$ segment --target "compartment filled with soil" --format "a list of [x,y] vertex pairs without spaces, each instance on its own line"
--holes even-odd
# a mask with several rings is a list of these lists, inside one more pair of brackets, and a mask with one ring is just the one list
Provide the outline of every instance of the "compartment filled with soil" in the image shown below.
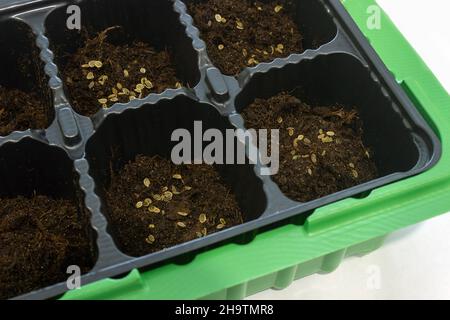
[[102,211],[108,219],[108,230],[120,250],[131,256],[140,256],[170,248],[189,241],[207,236],[261,216],[267,205],[267,200],[262,187],[262,182],[255,174],[253,165],[225,165],[191,164],[175,165],[171,159],[172,148],[179,143],[170,140],[175,129],[187,130],[193,137],[195,129],[194,122],[202,120],[203,131],[214,127],[222,131],[231,127],[226,117],[222,117],[212,105],[199,103],[181,94],[172,100],[162,100],[154,105],[147,105],[141,108],[109,116],[101,125],[86,147],[86,156],[90,165],[90,174],[95,180],[97,193],[102,201]]
[[243,217],[234,195],[211,165],[174,165],[172,161],[156,156],[151,157],[139,155],[134,161],[127,164],[122,171],[113,174],[110,187],[107,191],[106,199],[109,209],[109,217],[118,241],[124,252],[133,256],[139,256],[158,251],[195,239],[203,237],[216,232],[243,223]]
[[96,249],[94,233],[90,225],[89,215],[83,204],[83,196],[76,183],[78,177],[73,171],[72,164],[63,151],[26,138],[18,143],[10,143],[0,147],[0,298],[4,299],[14,297],[61,282],[67,281],[68,277],[67,268],[72,265],[78,266],[81,273],[86,273],[93,267],[96,257]]
[[257,1],[251,0],[199,0],[195,1],[187,1],[189,12],[194,19],[194,24],[201,32],[200,37],[206,42],[209,57],[212,61],[225,75],[238,75],[245,67],[253,67],[262,62],[269,62],[277,58],[283,58],[295,53],[301,53],[307,49],[314,49],[331,40],[336,33],[336,28],[330,18],[314,1],[275,0]]
[[296,201],[305,202],[317,199],[377,178],[378,176],[371,149],[363,143],[363,126],[356,108],[346,108],[340,105],[323,106],[317,105],[309,105],[286,91],[268,99],[257,99],[242,112],[248,128],[271,128],[280,130],[280,142],[279,146],[280,162],[280,169],[278,174],[272,177],[283,193]]
[[34,40],[32,32],[26,25],[21,22],[15,21],[2,21],[0,24],[0,69],[2,72],[0,75],[0,136],[6,136],[14,131],[24,131],[28,129],[46,129],[50,124],[54,116],[54,112],[51,103],[50,93],[47,86],[47,79],[44,73],[44,65],[39,59],[39,50],[34,44]]
[[[60,24],[66,20],[61,17],[66,13],[58,9],[50,15],[47,24],[51,41],[66,89],[68,97],[75,110],[82,115],[92,116],[102,108],[107,108],[116,103],[127,103],[131,100],[145,97],[152,93],[161,93],[167,89],[172,89],[195,85],[199,78],[195,60],[196,56],[176,13],[172,9],[170,1],[159,0],[150,2],[134,0],[125,2],[121,1],[81,1],[80,6],[86,22],[80,32],[64,30],[60,33]],[[98,17],[97,12],[103,12]]]
[[54,199],[44,195],[35,195],[30,197],[0,198],[0,298],[3,299],[16,296],[53,284],[68,280],[67,267],[73,265],[79,266],[82,273],[89,271],[92,266],[92,258],[89,254],[91,245],[85,235],[85,230],[88,224],[88,220],[80,221],[78,209],[70,200]]

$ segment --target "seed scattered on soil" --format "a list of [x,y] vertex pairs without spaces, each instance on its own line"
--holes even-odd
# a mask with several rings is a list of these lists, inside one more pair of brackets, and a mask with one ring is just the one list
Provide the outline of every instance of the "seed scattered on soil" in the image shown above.
[[[268,62],[280,57],[285,57],[292,53],[300,53],[304,52],[303,43],[303,37],[292,14],[297,10],[283,10],[283,1],[258,1],[226,0],[212,0],[191,1],[187,5],[190,13],[194,19],[194,24],[200,29],[202,39],[207,43],[208,53],[213,62],[225,75],[238,75],[245,67],[252,67],[262,62]],[[225,46],[219,48],[219,44]]]
[[200,214],[199,218],[199,222],[202,224],[206,222],[207,218],[206,214]]
[[144,186],[148,188],[150,185],[151,184],[150,179],[146,178],[143,180],[143,182]]
[[[122,27],[117,26],[106,29],[99,33],[94,35],[82,30],[81,35],[83,45],[73,54],[69,55],[68,63],[63,63],[61,68],[68,90],[68,96],[75,110],[79,113],[90,117],[99,111],[98,100],[108,97],[107,102],[99,104],[102,108],[107,108],[118,102],[125,103],[137,98],[142,98],[151,93],[160,93],[169,88],[174,88],[175,84],[181,81],[177,78],[176,71],[170,48],[159,51],[151,46],[153,44],[134,40]],[[126,40],[120,45],[113,43],[111,39],[119,38]],[[62,51],[62,49],[55,48],[58,55],[67,56],[67,52]],[[111,91],[119,82],[121,86],[118,93]],[[148,76],[146,82],[140,82],[144,73]],[[138,92],[131,93],[136,87]],[[112,98],[111,93],[117,95]]]
[[[124,252],[132,256],[139,256],[165,249],[184,242],[196,239],[221,230],[242,223],[242,215],[234,195],[213,167],[208,165],[186,165],[176,166],[169,160],[158,157],[139,156],[134,160],[112,175],[110,186],[106,191],[106,204],[108,208],[110,223],[116,237],[116,241]],[[151,199],[153,203],[148,206],[146,210],[134,208],[135,201],[142,201],[145,208],[146,204],[146,199]],[[157,241],[149,244],[146,240],[149,235],[149,229]],[[142,183],[146,177],[153,182],[147,187]],[[222,229],[217,228],[217,224],[223,224]],[[157,226],[152,229],[150,225]]]
[[275,6],[274,10],[277,14],[278,13],[283,9],[283,6],[280,5],[276,5],[278,6]]
[[144,203],[142,201],[138,201],[140,202],[137,202],[135,206],[136,206],[137,209],[139,209],[143,207]]
[[[269,99],[257,99],[243,110],[243,116],[247,127],[256,129],[263,128],[280,129],[280,169],[278,174],[272,177],[284,194],[296,201],[307,202],[360,184],[378,178],[378,173],[374,161],[367,156],[369,147],[363,143],[364,129],[363,124],[355,107],[309,105],[301,100],[287,93],[281,93]],[[294,128],[296,132],[302,132],[294,139],[289,128]],[[284,122],[274,126],[278,117],[282,117]],[[307,137],[317,137],[319,132],[320,139],[310,139]],[[350,167],[349,163],[354,164],[355,168]]]
[[152,205],[152,206],[149,207],[148,211],[152,213],[160,213],[161,211],[161,209],[157,207]]
[[145,240],[147,243],[152,244],[155,242],[155,237],[153,235],[149,235]]

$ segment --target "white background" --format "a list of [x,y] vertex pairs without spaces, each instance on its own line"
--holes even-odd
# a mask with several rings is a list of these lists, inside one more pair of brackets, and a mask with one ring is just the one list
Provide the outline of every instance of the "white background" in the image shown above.
[[[408,229],[400,231],[390,236],[385,246],[373,253],[362,258],[350,258],[344,261],[336,272],[325,275],[314,275],[294,282],[289,288],[279,291],[269,290],[253,296],[249,299],[450,299],[450,213],[444,215]],[[392,19],[398,28],[421,56],[446,89],[450,93],[450,0],[377,0],[378,3]],[[370,280],[375,273],[379,273],[381,280],[377,289]]]

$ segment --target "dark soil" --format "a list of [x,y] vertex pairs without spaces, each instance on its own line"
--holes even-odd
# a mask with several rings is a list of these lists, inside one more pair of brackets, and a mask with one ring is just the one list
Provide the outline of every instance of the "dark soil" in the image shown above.
[[284,194],[297,201],[304,202],[313,200],[360,184],[375,179],[378,175],[371,150],[363,142],[363,125],[356,109],[339,106],[311,106],[286,93],[282,93],[267,100],[258,99],[244,110],[243,114],[247,128],[255,128],[280,129],[280,171],[273,178]]
[[201,38],[206,42],[208,54],[212,61],[225,75],[237,75],[246,67],[252,67],[261,62],[268,62],[280,57],[286,57],[293,53],[300,53],[304,51],[302,43],[303,38],[287,7],[290,1],[274,1],[234,0],[205,0],[192,2],[188,5],[190,13],[194,17],[194,22],[201,32]]
[[5,136],[15,131],[24,131],[28,129],[46,129],[49,125],[48,114],[43,101],[35,93],[28,93],[15,89],[10,89],[0,86],[0,136]]
[[4,299],[16,296],[63,281],[67,280],[66,270],[69,265],[78,265],[82,272],[87,272],[93,265],[93,254],[86,231],[88,227],[87,219],[80,221],[76,207],[68,200],[54,200],[44,196],[35,196],[31,198],[20,197],[8,199],[0,198],[0,298]]
[[[219,175],[211,165],[186,165],[176,166],[169,160],[158,157],[137,156],[136,160],[127,164],[119,174],[113,174],[111,184],[106,195],[111,225],[114,229],[119,245],[124,252],[133,256],[140,256],[151,253],[207,235],[238,224],[243,223],[242,215],[233,193],[224,183]],[[151,182],[146,186],[146,177]]]
[[[77,50],[75,54],[71,55],[68,63],[64,66],[62,71],[74,109],[79,113],[88,116],[92,116],[102,108],[109,107],[116,103],[126,103],[135,98],[142,98],[151,93],[160,93],[169,88],[176,88],[181,87],[181,82],[177,77],[171,56],[168,50],[158,51],[147,43],[135,41],[129,44],[115,44],[108,39],[128,38],[121,27],[111,27],[94,36],[85,35],[84,46]],[[97,66],[93,63],[97,61]]]

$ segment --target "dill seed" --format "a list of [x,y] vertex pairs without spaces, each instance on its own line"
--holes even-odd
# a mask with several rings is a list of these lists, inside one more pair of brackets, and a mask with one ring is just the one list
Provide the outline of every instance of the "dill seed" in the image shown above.
[[117,83],[116,85],[117,89],[122,90],[123,90],[123,85],[121,83]]
[[167,192],[164,192],[163,197],[164,197],[164,201],[168,201],[167,202],[172,200],[173,196],[173,193],[169,191],[165,191]]
[[161,191],[161,192],[165,193],[164,192],[168,191],[168,186],[167,188],[166,186],[162,188]]
[[283,118],[281,116],[277,118],[277,121],[280,125],[283,121]]
[[188,186],[186,186],[183,188],[187,191],[193,190],[192,189],[192,187]]
[[223,44],[219,44],[218,47],[219,50],[223,50],[225,48]]
[[311,145],[311,140],[307,138],[304,138],[304,143],[309,145],[310,143]]
[[103,98],[99,99],[98,98],[98,102],[103,105],[104,105],[109,101],[107,99]]
[[115,96],[109,99],[111,100],[109,101],[114,102],[118,102],[118,98]]
[[294,128],[290,127],[289,129],[288,127],[288,132],[289,136],[293,136],[295,132]]
[[296,161],[294,160],[299,160],[301,157],[299,155],[294,155],[292,158],[292,160]]
[[352,174],[354,178],[358,178],[359,176],[358,172],[357,171],[353,169],[352,172]]
[[153,224],[149,224],[148,228],[150,229],[154,229],[155,227],[155,225]]
[[172,193],[175,195],[179,195],[181,192],[180,193],[174,185],[172,185],[171,188]]
[[312,154],[311,156],[311,160],[315,165],[317,162],[317,156],[314,154]]
[[153,244],[155,241],[155,237],[153,235],[149,235],[146,239],[146,242],[150,244]]
[[124,77],[129,77],[129,73],[128,70],[124,69],[123,71]]
[[221,218],[219,219],[221,220],[219,220],[221,224],[226,225],[226,223],[225,219]]
[[84,64],[80,66],[83,68],[89,68],[89,64]]
[[225,226],[222,224],[218,224],[216,227],[218,230],[223,229]]
[[162,200],[162,196],[158,194],[154,194],[153,197],[153,199],[157,201],[161,201]]
[[141,82],[147,89],[151,89],[153,86],[152,82],[150,81],[146,78],[142,78],[141,81]]
[[93,60],[91,61],[89,61],[88,64],[89,67],[94,68],[95,66],[95,61]]
[[187,212],[184,212],[180,211],[176,213],[179,215],[185,217],[189,215]]
[[143,181],[144,186],[148,188],[149,187],[151,183],[149,178],[145,178]]
[[92,89],[95,85],[95,82],[93,81],[91,81],[88,86],[90,88],[88,89]]
[[139,93],[143,92],[141,91],[146,87],[142,84],[137,84],[135,89],[134,90],[135,92]]
[[297,139],[300,141],[301,141],[306,137],[303,135],[298,135]]
[[332,138],[328,136],[322,139],[323,144],[324,143],[330,143],[334,141],[333,138]]
[[140,71],[143,75],[144,74],[146,73],[146,69],[142,67],[141,69],[140,67]]
[[151,205],[152,201],[150,198],[146,198],[145,200],[144,198],[144,203],[143,203],[145,207],[149,207]]
[[279,13],[283,8],[284,7],[280,5],[276,5],[274,9],[275,13]]
[[248,60],[248,65],[257,64],[259,63],[259,61],[255,59],[253,57]]
[[199,218],[199,222],[202,224],[206,222],[207,219],[206,214],[200,214]]
[[237,29],[242,30],[244,29],[244,26],[242,22],[238,21],[237,20],[236,25]]
[[180,82],[178,82],[175,84],[175,88],[179,89],[183,87],[182,86]]
[[182,228],[186,228],[186,224],[182,222],[177,222],[177,226]]
[[149,212],[154,213],[160,213],[161,211],[158,207],[154,206],[150,206],[148,209]]
[[94,72],[89,72],[86,77],[86,79],[91,80],[95,78],[94,74],[92,73]]
[[205,237],[207,234],[207,228],[203,228],[202,231],[202,233]]
[[104,85],[106,81],[107,79],[108,81],[108,76],[104,75],[101,75],[98,79],[98,83],[102,85]]
[[248,51],[244,48],[243,50],[242,48],[242,53],[245,58],[248,54]]
[[278,44],[276,48],[275,47],[275,51],[276,51],[282,54],[284,49],[284,45],[282,44]]
[[326,134],[331,137],[335,136],[335,132],[331,131],[327,131]]
[[101,61],[94,61],[94,66],[99,69],[102,68],[103,64]]
[[370,155],[368,151],[365,151],[365,155],[368,156],[366,157],[370,159]]
[[139,209],[143,207],[143,203],[144,202],[140,201],[138,202],[137,202],[135,206],[136,206],[137,209]]
[[352,163],[349,163],[349,167],[354,169],[355,167],[356,166]]
[[215,20],[220,23],[221,21],[222,23],[222,16],[220,14],[216,14],[215,16]]
[[181,180],[182,178],[181,174],[175,174],[172,176],[174,179]]
[[307,170],[308,174],[312,176],[313,173],[311,169],[309,167]]

